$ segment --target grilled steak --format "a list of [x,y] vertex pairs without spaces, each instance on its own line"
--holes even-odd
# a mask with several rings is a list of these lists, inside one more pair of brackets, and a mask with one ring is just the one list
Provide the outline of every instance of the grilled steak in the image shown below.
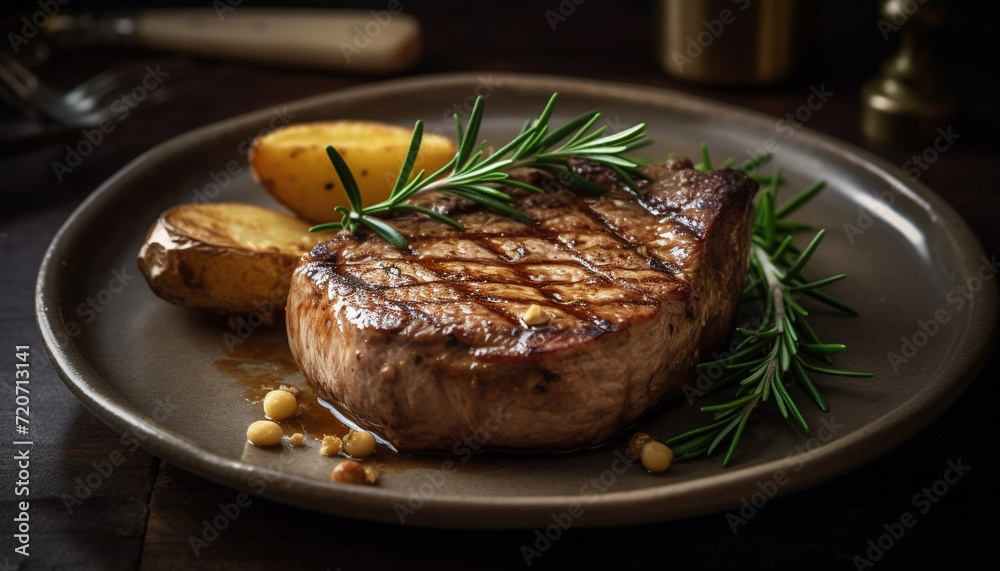
[[[614,174],[593,163],[574,163],[575,170],[610,190],[602,196],[588,196],[528,172],[526,180],[549,189],[544,195],[510,189],[516,207],[531,215],[538,223],[522,224],[460,198],[428,195],[425,204],[460,221],[468,230],[462,233],[423,215],[406,213],[390,220],[409,240],[412,252],[403,252],[364,230],[320,244],[304,257],[293,277],[287,308],[288,339],[293,355],[312,387],[363,426],[380,434],[402,451],[450,450],[473,435],[481,446],[508,449],[568,450],[602,443],[681,390],[701,356],[719,347],[730,332],[745,273],[752,199],[758,185],[738,170],[697,172],[686,158],[643,167],[650,180],[639,182],[639,198],[628,193]],[[540,306],[548,322],[529,326],[522,318],[532,304]]]

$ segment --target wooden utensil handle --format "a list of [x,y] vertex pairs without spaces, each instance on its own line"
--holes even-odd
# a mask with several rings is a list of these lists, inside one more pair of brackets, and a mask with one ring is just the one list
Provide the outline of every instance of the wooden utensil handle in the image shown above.
[[403,70],[415,63],[421,53],[421,35],[419,22],[410,15],[389,9],[373,10],[276,9],[228,7],[220,9],[158,9],[144,10],[135,14],[132,40],[142,47],[153,49],[285,64],[319,67],[359,73],[391,73]]

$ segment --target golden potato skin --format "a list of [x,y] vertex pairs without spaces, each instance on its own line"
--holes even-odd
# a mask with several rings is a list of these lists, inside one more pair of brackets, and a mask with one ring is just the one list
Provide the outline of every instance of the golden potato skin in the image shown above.
[[[346,120],[292,125],[256,138],[249,152],[251,172],[255,180],[279,201],[301,217],[317,223],[339,220],[341,215],[334,213],[334,207],[348,204],[342,184],[326,153],[326,145],[333,145],[348,164],[360,188],[365,206],[387,199],[407,152],[412,135],[412,129],[375,122]],[[429,173],[441,168],[454,156],[456,149],[452,139],[430,133],[424,133],[413,173],[425,170]]]
[[272,306],[277,309],[284,309],[292,273],[301,256],[331,233],[309,233],[309,224],[288,215],[253,205],[234,203],[213,203],[209,204],[186,204],[174,207],[163,213],[151,228],[138,255],[138,266],[155,294],[172,303],[222,314],[239,314]]

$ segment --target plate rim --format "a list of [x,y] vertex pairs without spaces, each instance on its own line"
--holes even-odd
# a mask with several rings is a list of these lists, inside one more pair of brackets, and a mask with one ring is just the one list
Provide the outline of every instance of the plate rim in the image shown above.
[[[118,431],[134,434],[146,450],[188,471],[224,486],[255,493],[248,480],[254,476],[272,479],[260,496],[299,507],[359,519],[398,524],[391,506],[400,501],[398,492],[366,487],[331,488],[331,483],[231,460],[201,447],[198,443],[157,424],[154,419],[126,407],[93,382],[100,379],[75,343],[60,344],[60,332],[65,340],[60,292],[60,260],[91,213],[97,213],[127,190],[127,178],[160,161],[166,161],[209,133],[226,132],[259,122],[279,106],[299,111],[376,96],[399,94],[417,87],[432,90],[472,84],[483,74],[493,74],[504,86],[534,92],[564,91],[733,117],[742,123],[771,128],[776,118],[764,113],[660,87],[562,76],[476,71],[408,77],[359,85],[284,103],[211,123],[174,137],[143,152],[112,175],[78,206],[56,233],[43,258],[36,284],[36,316],[46,353],[64,384],[91,412]],[[799,464],[796,455],[658,487],[604,493],[586,498],[579,495],[509,496],[456,494],[426,498],[418,516],[404,525],[441,528],[522,529],[546,525],[551,514],[580,503],[588,516],[573,525],[597,527],[653,523],[723,511],[738,506],[732,498],[746,497],[755,491],[755,482]],[[963,357],[960,369],[948,368],[949,379],[924,387],[887,414],[820,448],[824,462],[807,461],[789,482],[777,491],[780,496],[827,481],[880,457],[931,424],[964,393],[984,365],[998,336],[996,282],[978,292],[982,311],[970,312],[969,325],[956,336],[976,344],[972,350],[961,345],[950,358]],[[902,180],[900,168],[864,149],[804,126],[796,131],[793,139],[846,160],[896,187],[906,198],[949,225],[950,249],[964,254],[963,263],[986,254],[972,230],[944,200],[920,181]],[[317,497],[337,498],[337,510],[317,503]],[[455,510],[468,516],[457,524]],[[891,427],[894,437],[878,439]],[[970,276],[970,267],[962,267],[964,277]]]

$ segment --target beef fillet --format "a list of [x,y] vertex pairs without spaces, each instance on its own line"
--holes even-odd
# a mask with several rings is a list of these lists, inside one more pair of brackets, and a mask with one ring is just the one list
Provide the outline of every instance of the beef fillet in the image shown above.
[[[638,182],[638,197],[629,194],[614,174],[593,163],[575,163],[573,169],[609,189],[603,196],[589,196],[528,172],[524,179],[549,190],[543,195],[510,188],[515,207],[533,216],[536,224],[522,224],[466,200],[442,195],[424,195],[422,203],[454,218],[468,229],[462,233],[420,214],[406,213],[388,219],[409,240],[411,252],[404,252],[365,230],[341,234],[306,254],[294,275],[286,310],[290,350],[313,389],[364,427],[379,434],[403,451],[451,451],[473,436],[481,447],[526,450],[569,450],[603,443],[678,392],[693,378],[698,359],[722,346],[732,327],[747,264],[752,204],[757,184],[737,170],[695,171],[688,159],[642,167],[649,180]],[[543,310],[539,319],[524,318],[532,304]]]

